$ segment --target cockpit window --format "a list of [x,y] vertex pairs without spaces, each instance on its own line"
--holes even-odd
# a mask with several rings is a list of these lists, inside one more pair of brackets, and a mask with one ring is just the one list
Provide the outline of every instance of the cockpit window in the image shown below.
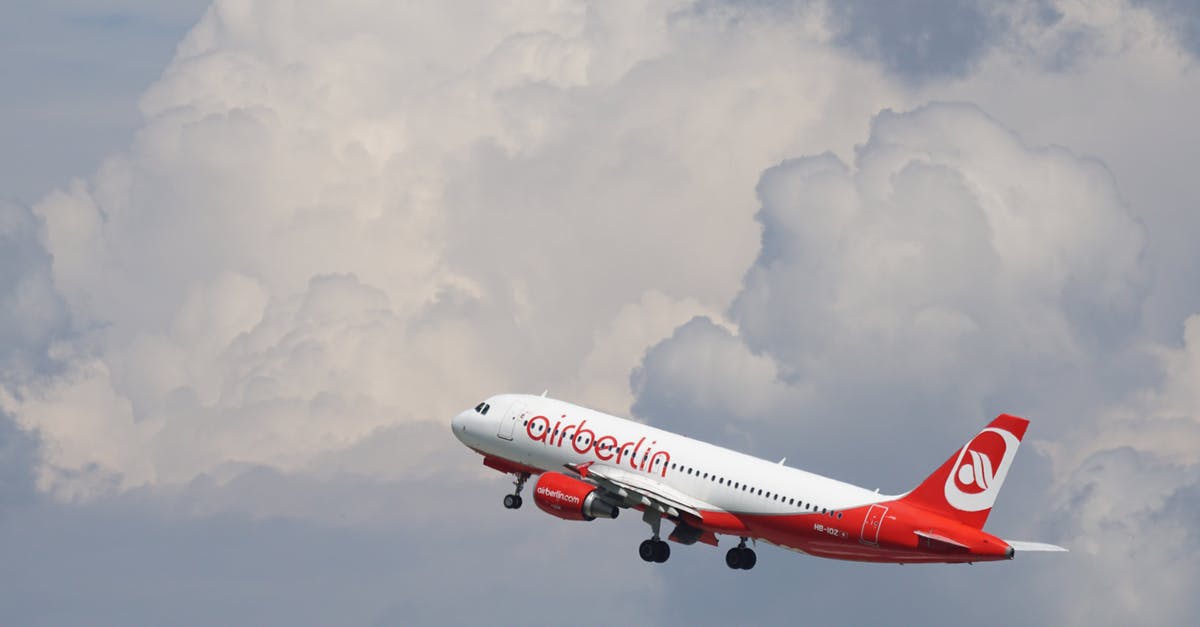
[[474,411],[481,414],[486,415],[491,407],[487,402],[482,402],[475,406]]
[[485,403],[482,402],[480,403],[474,407],[474,411],[478,413],[482,413],[482,409]]
[[490,408],[490,404],[484,403],[482,407],[482,414],[485,415],[487,414]]

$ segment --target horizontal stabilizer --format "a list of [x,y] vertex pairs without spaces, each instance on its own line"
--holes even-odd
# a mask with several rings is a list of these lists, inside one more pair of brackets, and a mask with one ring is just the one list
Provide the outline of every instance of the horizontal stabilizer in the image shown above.
[[914,531],[915,535],[934,543],[940,543],[956,549],[968,549],[968,546],[945,536],[931,532],[919,531]]
[[1017,552],[1068,552],[1066,548],[1046,543],[1011,540],[1004,541]]

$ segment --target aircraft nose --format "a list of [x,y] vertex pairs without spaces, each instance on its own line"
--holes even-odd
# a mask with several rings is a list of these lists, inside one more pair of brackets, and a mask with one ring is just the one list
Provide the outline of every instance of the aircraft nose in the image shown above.
[[473,410],[464,410],[452,418],[451,422],[452,432],[460,441],[464,441],[464,436],[466,436],[469,425],[474,414]]

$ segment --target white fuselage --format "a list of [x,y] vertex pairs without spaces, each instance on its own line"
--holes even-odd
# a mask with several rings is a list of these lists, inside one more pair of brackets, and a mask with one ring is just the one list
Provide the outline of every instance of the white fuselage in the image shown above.
[[836,480],[772,462],[625,419],[550,398],[528,395],[505,394],[489,398],[487,415],[467,410],[454,419],[453,432],[463,443],[481,452],[544,471],[562,470],[566,464],[603,463],[643,475],[722,511],[770,515],[839,511],[895,498]]

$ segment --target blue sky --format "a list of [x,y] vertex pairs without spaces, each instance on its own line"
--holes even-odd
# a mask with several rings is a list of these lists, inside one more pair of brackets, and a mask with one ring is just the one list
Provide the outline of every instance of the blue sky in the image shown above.
[[8,86],[0,100],[0,140],[3,144],[0,185],[5,199],[31,204],[54,187],[94,170],[104,156],[126,145],[142,119],[136,106],[141,93],[162,73],[180,39],[199,18],[208,3],[199,1],[172,2],[165,8],[151,2],[109,2],[107,8],[84,2],[30,2],[19,0],[9,5],[1,31],[5,44],[0,70]]
[[[799,619],[859,624],[1189,624],[1195,620],[1200,497],[1200,308],[1197,198],[1191,179],[1199,145],[1196,10],[1187,2],[1028,0],[991,4],[945,0],[847,4],[759,1],[428,3],[282,1],[154,3],[124,0],[101,10],[86,2],[17,3],[5,10],[0,108],[0,555],[0,624],[558,624],[567,612],[586,625],[625,619],[660,624],[792,623]],[[889,492],[908,490],[993,415],[1011,411],[1033,423],[988,526],[989,532],[1068,545],[1072,552],[971,567],[898,567],[834,563],[763,547],[753,573],[732,573],[709,546],[675,550],[669,563],[651,568],[634,555],[646,528],[632,519],[575,524],[498,504],[509,483],[451,437],[448,418],[494,392],[539,391]]]

